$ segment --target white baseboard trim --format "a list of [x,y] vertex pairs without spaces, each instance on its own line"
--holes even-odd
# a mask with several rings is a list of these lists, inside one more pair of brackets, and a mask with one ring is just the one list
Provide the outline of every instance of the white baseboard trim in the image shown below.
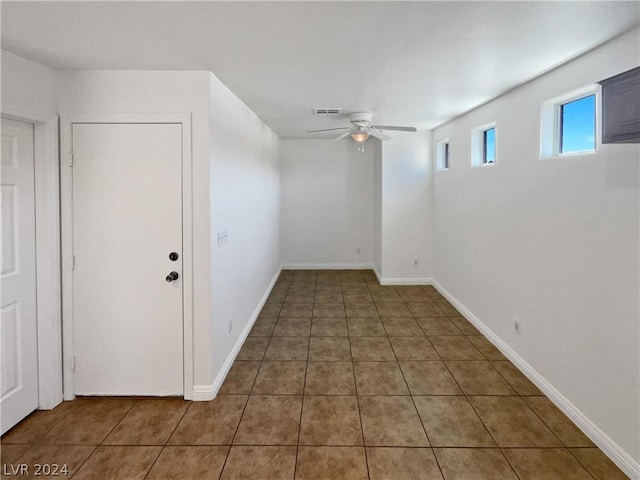
[[380,274],[375,266],[373,266],[373,271],[377,278],[379,283],[382,284],[381,280],[382,280],[381,274]]
[[224,363],[220,371],[211,385],[198,386],[194,386],[193,391],[193,401],[206,401],[213,400],[217,395],[227,375],[237,356],[267,300],[274,286],[280,275],[282,268],[279,268],[273,277],[263,296],[259,302],[247,324],[241,333]]
[[282,265],[281,269],[294,270],[323,270],[346,269],[372,269],[373,265],[369,263],[288,263]]
[[435,281],[431,278],[383,278],[376,268],[372,267],[375,274],[378,280],[381,285],[433,285]]
[[378,279],[381,285],[433,285],[434,280],[431,278],[380,278],[378,275]]
[[216,391],[213,384],[209,385],[194,385],[192,393],[192,401],[206,401],[213,400],[216,395]]
[[432,285],[468,320],[479,330],[528,378],[564,413],[628,476],[634,480],[640,480],[640,463],[633,458],[613,440],[609,437],[594,423],[538,372],[492,331],[477,317],[440,284],[432,279]]

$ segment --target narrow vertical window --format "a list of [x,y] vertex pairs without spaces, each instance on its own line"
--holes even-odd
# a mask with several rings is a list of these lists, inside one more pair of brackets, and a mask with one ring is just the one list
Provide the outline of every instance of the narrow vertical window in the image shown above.
[[449,161],[450,149],[449,142],[446,142],[444,146],[444,169],[447,170],[449,169]]
[[471,133],[471,144],[472,150],[471,154],[472,166],[475,167],[490,165],[494,165],[496,162],[496,123],[492,121],[492,123],[474,128]]
[[491,164],[495,163],[495,127],[487,129],[483,133],[483,164]]
[[449,160],[449,139],[445,139],[436,142],[436,170],[441,171],[448,170],[450,165]]

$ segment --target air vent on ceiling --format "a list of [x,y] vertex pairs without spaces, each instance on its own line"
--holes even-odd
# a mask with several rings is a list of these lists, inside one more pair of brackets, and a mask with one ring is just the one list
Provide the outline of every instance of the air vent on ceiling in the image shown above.
[[335,115],[339,115],[343,109],[339,108],[314,108],[313,110],[315,115],[330,116]]

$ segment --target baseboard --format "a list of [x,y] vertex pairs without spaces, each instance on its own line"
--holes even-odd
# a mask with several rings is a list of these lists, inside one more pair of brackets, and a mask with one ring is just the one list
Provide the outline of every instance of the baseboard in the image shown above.
[[431,278],[386,278],[382,277],[379,271],[374,266],[373,270],[378,280],[381,285],[433,285],[435,281]]
[[431,278],[380,278],[376,271],[376,274],[381,285],[433,285],[434,280]]
[[432,285],[468,320],[497,348],[559,408],[564,413],[627,475],[634,480],[640,480],[640,463],[633,458],[574,405],[557,389],[491,330],[476,316],[441,285],[436,281],[432,279]]
[[293,270],[325,270],[348,269],[373,269],[373,265],[370,263],[288,263],[282,265],[282,269]]
[[270,283],[254,311],[247,324],[241,333],[224,363],[220,371],[211,385],[198,386],[194,386],[193,391],[193,401],[208,401],[214,399],[219,391],[228,373],[259,315],[280,275],[282,268],[279,268],[273,277]]
[[216,390],[213,384],[209,385],[194,385],[192,393],[192,401],[206,401],[213,400],[216,395]]
[[373,267],[373,271],[377,278],[379,283],[382,285],[382,277],[380,273],[374,265]]

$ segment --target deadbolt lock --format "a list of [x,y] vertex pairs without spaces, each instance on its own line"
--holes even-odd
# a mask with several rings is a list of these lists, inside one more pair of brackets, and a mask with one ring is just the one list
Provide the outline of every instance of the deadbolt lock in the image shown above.
[[171,282],[176,280],[180,277],[179,276],[178,272],[174,271],[172,271],[167,275],[166,280],[167,282]]

